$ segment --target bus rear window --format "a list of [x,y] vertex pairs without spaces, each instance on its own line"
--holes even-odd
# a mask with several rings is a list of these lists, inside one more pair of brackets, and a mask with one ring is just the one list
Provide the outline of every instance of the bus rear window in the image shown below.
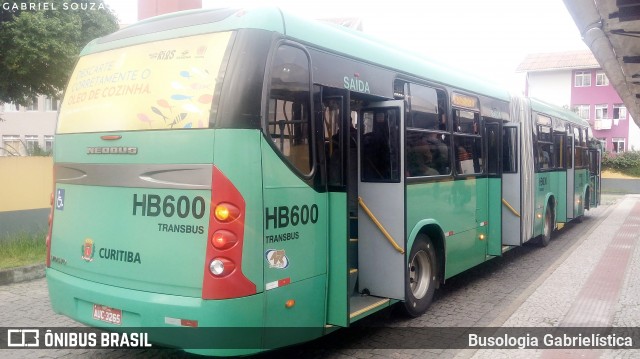
[[216,89],[220,87],[224,73],[223,63],[230,46],[231,31],[158,41],[91,54],[80,58],[68,84],[59,114],[57,133],[70,133],[147,130],[209,128],[210,115],[215,114],[217,106]]

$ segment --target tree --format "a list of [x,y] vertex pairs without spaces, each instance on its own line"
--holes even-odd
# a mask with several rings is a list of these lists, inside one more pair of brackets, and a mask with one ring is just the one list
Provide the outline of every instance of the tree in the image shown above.
[[13,1],[0,0],[0,102],[11,102],[26,106],[32,98],[39,95],[58,96],[66,85],[82,48],[93,39],[113,32],[118,29],[117,18],[102,0],[49,0]]

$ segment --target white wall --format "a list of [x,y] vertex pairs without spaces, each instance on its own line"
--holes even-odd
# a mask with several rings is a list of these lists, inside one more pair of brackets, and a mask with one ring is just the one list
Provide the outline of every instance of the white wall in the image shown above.
[[629,142],[627,146],[627,150],[636,151],[640,151],[640,129],[630,116],[629,119],[629,136],[628,140]]
[[[45,148],[44,136],[54,135],[57,115],[57,111],[46,111],[44,97],[38,99],[38,111],[27,111],[21,106],[19,111],[7,111],[4,104],[0,104],[0,116],[4,121],[0,122],[0,147],[3,146],[2,136],[10,135],[11,136],[20,136],[21,141],[25,141],[25,136],[29,136],[33,135],[38,136],[38,141],[41,148]],[[6,156],[5,151],[0,151],[0,156]]]
[[571,100],[571,93],[572,75],[571,70],[559,70],[555,71],[550,71],[530,73],[528,75],[528,95],[535,98],[563,107],[570,108]]

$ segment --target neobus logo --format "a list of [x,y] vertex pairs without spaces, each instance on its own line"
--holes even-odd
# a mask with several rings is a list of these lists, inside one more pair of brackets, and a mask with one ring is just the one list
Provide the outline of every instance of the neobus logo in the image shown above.
[[134,155],[138,153],[138,147],[87,147],[87,154],[125,154]]

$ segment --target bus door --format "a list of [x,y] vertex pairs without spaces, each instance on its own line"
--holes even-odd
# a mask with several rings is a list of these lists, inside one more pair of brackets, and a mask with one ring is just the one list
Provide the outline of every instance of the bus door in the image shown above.
[[357,268],[357,241],[351,239],[349,222],[350,212],[357,213],[357,202],[355,190],[357,186],[357,130],[349,124],[349,94],[347,90],[324,87],[322,91],[320,131],[323,135],[322,140],[324,144],[324,156],[326,160],[326,166],[328,194],[329,268],[328,274],[329,278],[327,298],[327,324],[345,327],[349,325],[349,296],[354,291],[355,283],[357,276],[352,277],[351,273]]
[[497,120],[489,118],[485,118],[484,133],[483,137],[486,144],[488,185],[487,198],[488,213],[487,252],[488,255],[502,255],[501,226],[501,211],[502,205],[501,201],[502,191],[501,182],[502,162],[500,162],[502,151],[501,120]]
[[[553,135],[554,160],[553,161],[555,168],[564,170],[568,168],[566,151],[567,149],[567,135],[566,133],[554,130]],[[568,222],[567,218],[566,201],[563,203],[557,203],[555,210],[556,222]],[[566,173],[559,172],[560,176],[557,184],[559,192],[557,197],[562,198],[561,192],[566,187]],[[565,192],[565,196],[569,195]],[[562,202],[561,200],[557,202]]]
[[576,217],[575,212],[575,200],[574,175],[575,171],[574,154],[575,149],[574,146],[574,136],[572,131],[568,130],[567,145],[567,171],[566,175],[567,179],[566,196],[566,215],[567,221]]
[[601,182],[601,154],[600,150],[596,149],[589,149],[589,160],[590,182],[590,194],[589,198],[590,200],[589,207],[596,207],[600,204]]
[[521,157],[519,140],[520,124],[514,123],[508,123],[503,126],[502,157],[502,195],[501,199],[502,203],[502,244],[507,245],[518,246],[522,244],[521,217],[522,210],[521,201],[521,162]]
[[404,299],[405,289],[405,257],[403,253],[405,246],[405,210],[404,157],[403,153],[404,143],[403,127],[404,105],[402,100],[374,103],[362,110],[358,123],[359,131],[358,191],[359,197],[358,220],[358,235],[359,291],[386,298]]

